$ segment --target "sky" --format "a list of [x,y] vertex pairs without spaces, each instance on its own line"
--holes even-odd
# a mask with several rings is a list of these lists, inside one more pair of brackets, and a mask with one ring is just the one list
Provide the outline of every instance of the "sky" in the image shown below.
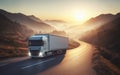
[[52,20],[50,19],[55,20],[55,19],[58,20],[63,20],[67,22],[78,24],[80,23],[84,23],[84,22],[92,17],[93,17],[97,16],[101,14],[105,14],[110,13],[115,14],[119,12],[120,12],[120,0],[0,0],[0,9],[3,9],[7,11],[15,13],[20,13],[18,12],[28,15],[34,15],[40,18],[41,19],[45,20],[47,19]]

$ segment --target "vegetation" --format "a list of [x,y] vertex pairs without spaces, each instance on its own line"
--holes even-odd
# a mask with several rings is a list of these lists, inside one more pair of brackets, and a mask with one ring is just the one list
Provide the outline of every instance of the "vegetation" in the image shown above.
[[2,14],[0,14],[0,35],[1,33],[0,38],[0,56],[1,60],[3,58],[9,57],[24,56],[27,54],[27,39],[32,33],[33,35],[33,31],[27,28],[27,27],[15,22],[13,22],[6,17]]

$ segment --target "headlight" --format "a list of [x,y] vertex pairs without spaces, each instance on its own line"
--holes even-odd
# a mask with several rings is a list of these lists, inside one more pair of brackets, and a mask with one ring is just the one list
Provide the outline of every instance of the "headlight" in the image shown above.
[[42,54],[40,51],[39,56],[43,56],[43,52]]
[[28,56],[31,56],[31,54],[32,53],[28,52]]

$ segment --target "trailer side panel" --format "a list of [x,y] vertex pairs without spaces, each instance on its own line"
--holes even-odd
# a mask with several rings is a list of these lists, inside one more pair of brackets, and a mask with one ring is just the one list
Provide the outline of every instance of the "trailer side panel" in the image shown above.
[[67,49],[68,47],[68,38],[64,37],[57,36],[53,35],[49,35],[49,48],[50,50],[54,50]]

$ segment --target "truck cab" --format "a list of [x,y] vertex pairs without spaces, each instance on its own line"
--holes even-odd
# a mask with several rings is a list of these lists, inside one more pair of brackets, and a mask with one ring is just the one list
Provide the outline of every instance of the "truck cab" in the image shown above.
[[48,43],[47,39],[48,40],[46,35],[42,36],[44,35],[40,36],[42,35],[33,35],[35,36],[31,36],[28,41],[29,50],[29,54],[28,52],[29,56],[34,57],[43,57],[44,55],[44,53],[47,49]]

